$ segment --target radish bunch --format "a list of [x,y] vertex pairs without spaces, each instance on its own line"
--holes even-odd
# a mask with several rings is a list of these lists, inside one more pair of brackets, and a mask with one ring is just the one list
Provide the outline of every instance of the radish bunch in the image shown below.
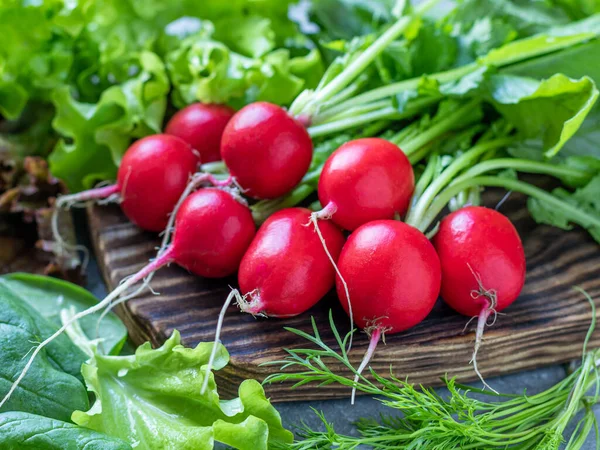
[[[512,142],[511,137],[483,143],[459,156],[439,174],[432,167],[438,159],[435,154],[416,184],[411,163],[427,155],[432,141],[465,124],[471,111],[480,108],[478,101],[467,103],[430,132],[406,142],[369,137],[348,141],[317,163],[318,186],[312,168],[310,173],[323,209],[315,212],[305,208],[287,207],[269,216],[257,232],[248,201],[281,199],[305,180],[314,155],[311,136],[322,135],[325,123],[311,127],[322,106],[348,97],[348,86],[411,22],[404,16],[362,53],[354,56],[340,74],[326,77],[315,91],[302,93],[288,109],[266,102],[254,102],[236,112],[224,105],[193,104],[175,114],[162,133],[135,141],[124,155],[115,184],[57,199],[57,206],[67,206],[76,202],[103,199],[118,200],[125,215],[140,228],[155,232],[166,230],[164,242],[155,259],[126,280],[97,305],[78,314],[36,348],[0,407],[23,379],[38,353],[75,321],[129,298],[118,298],[132,286],[172,262],[201,277],[219,278],[237,273],[240,292],[232,289],[219,316],[214,349],[206,369],[210,372],[227,306],[235,299],[244,313],[280,318],[303,314],[334,288],[350,320],[370,335],[369,347],[357,371],[356,380],[367,366],[383,335],[403,332],[426,319],[439,295],[461,314],[479,317],[472,363],[479,377],[476,359],[487,320],[511,304],[518,296],[525,280],[525,258],[519,236],[508,219],[494,210],[476,206],[459,209],[442,220],[432,242],[426,234],[445,206],[460,193],[487,183],[480,173],[499,168],[492,163],[465,171],[465,167]],[[199,170],[220,160],[229,177],[222,179]]]

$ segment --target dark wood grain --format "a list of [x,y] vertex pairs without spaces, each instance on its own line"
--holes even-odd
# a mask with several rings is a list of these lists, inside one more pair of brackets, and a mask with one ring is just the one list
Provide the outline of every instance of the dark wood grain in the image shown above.
[[[481,371],[487,377],[568,361],[580,356],[583,341],[592,317],[589,303],[572,286],[580,286],[600,303],[600,248],[583,230],[575,229],[568,232],[547,226],[537,226],[529,217],[522,197],[513,195],[501,208],[513,220],[523,239],[527,258],[528,273],[525,287],[519,299],[499,316],[494,326],[488,329],[478,360]],[[152,286],[160,295],[147,294],[129,301],[118,310],[136,344],[148,340],[159,346],[174,329],[179,330],[186,346],[213,339],[217,315],[229,291],[229,285],[235,286],[235,278],[223,280],[207,280],[192,276],[177,266],[161,269],[154,277]],[[475,376],[469,363],[474,337],[472,325],[464,334],[463,329],[468,319],[457,314],[439,301],[434,310],[424,322],[401,334],[387,337],[387,345],[380,345],[372,364],[377,371],[386,372],[392,363],[396,375],[416,383],[436,385],[446,372],[464,381],[473,380]],[[231,363],[216,374],[224,397],[236,395],[238,383],[247,378],[264,379],[275,367],[259,367],[261,363],[283,358],[283,348],[306,346],[307,342],[281,328],[287,326],[309,331],[311,314],[315,318],[325,340],[330,343],[335,342],[328,328],[328,312],[331,308],[339,328],[346,333],[348,320],[332,293],[308,312],[298,317],[282,320],[265,320],[238,313],[232,305],[224,324],[222,340],[231,354]],[[155,253],[157,238],[128,223],[117,207],[90,207],[89,214],[92,235],[98,261],[108,286],[112,288],[124,277],[141,268]],[[277,401],[320,399],[347,396],[349,390],[336,386],[319,389],[304,387],[294,390],[285,385],[273,385],[266,388],[269,395]],[[355,341],[351,358],[357,366],[367,346],[367,338],[362,334]],[[501,192],[486,193],[486,204],[494,205],[501,196]],[[600,345],[600,333],[594,333],[592,345]]]

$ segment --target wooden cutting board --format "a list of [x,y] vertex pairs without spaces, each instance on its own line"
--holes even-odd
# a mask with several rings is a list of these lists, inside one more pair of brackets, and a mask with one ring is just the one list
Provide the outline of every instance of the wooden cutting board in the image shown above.
[[[527,277],[525,287],[519,299],[499,316],[494,326],[487,329],[478,360],[481,372],[487,377],[573,360],[581,355],[582,343],[592,316],[589,303],[571,287],[577,285],[586,290],[600,306],[600,247],[582,230],[565,231],[545,226],[537,226],[529,216],[521,196],[514,194],[500,208],[514,222],[522,237],[527,258]],[[119,307],[117,312],[125,322],[132,338],[138,344],[148,340],[159,346],[175,329],[179,330],[186,345],[192,346],[201,341],[212,341],[218,313],[235,279],[211,280],[198,278],[173,265],[157,272],[151,285],[160,295],[145,294]],[[402,334],[386,337],[387,344],[378,347],[372,366],[381,373],[387,373],[393,364],[395,376],[417,383],[437,385],[444,374],[456,376],[462,381],[473,380],[475,376],[469,363],[474,341],[474,323],[463,333],[467,320],[439,301],[434,310],[424,322]],[[232,356],[230,364],[216,375],[223,397],[237,395],[237,386],[245,378],[262,379],[277,369],[272,366],[260,367],[261,363],[284,358],[284,348],[305,347],[309,343],[284,330],[284,326],[310,331],[310,315],[314,316],[325,341],[333,345],[334,340],[328,326],[328,311],[332,309],[340,331],[348,332],[348,320],[333,292],[307,313],[291,319],[255,319],[231,306],[224,323],[222,340]],[[114,288],[122,278],[140,269],[154,254],[159,239],[129,224],[117,206],[95,206],[88,209],[91,232],[99,265],[109,288]],[[349,396],[349,390],[335,385],[320,389],[306,386],[292,391],[285,383],[265,387],[269,396],[278,401],[322,399]],[[350,358],[357,367],[368,344],[366,336],[358,334]],[[485,196],[485,204],[494,206],[504,192],[489,192]],[[600,332],[594,334],[592,345],[600,345]]]

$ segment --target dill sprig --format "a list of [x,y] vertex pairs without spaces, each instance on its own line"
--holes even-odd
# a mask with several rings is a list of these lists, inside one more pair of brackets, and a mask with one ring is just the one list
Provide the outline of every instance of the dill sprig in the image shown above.
[[[600,376],[597,369],[600,350],[587,351],[587,344],[595,325],[595,310],[593,300],[581,290],[592,306],[594,318],[584,343],[584,353],[580,367],[567,377],[552,387],[536,395],[515,395],[497,394],[457,383],[454,378],[442,378],[449,392],[448,396],[441,396],[432,388],[417,386],[396,377],[391,369],[385,377],[370,369],[371,378],[360,375],[356,385],[353,380],[356,371],[348,359],[346,343],[353,330],[342,339],[335,325],[331,312],[329,318],[331,328],[336,339],[338,351],[322,341],[314,319],[312,335],[296,329],[287,329],[314,344],[318,348],[306,349],[287,349],[286,359],[269,363],[281,367],[281,372],[268,377],[264,383],[293,382],[294,388],[311,382],[321,386],[337,383],[376,397],[388,410],[377,419],[363,418],[356,422],[357,435],[340,435],[321,412],[314,411],[322,421],[324,429],[316,431],[305,425],[298,430],[299,441],[285,447],[294,450],[325,449],[350,450],[367,448],[378,449],[404,449],[408,450],[427,449],[445,450],[456,449],[481,449],[558,450],[563,444],[565,450],[576,450],[581,448],[592,428],[599,432],[592,406],[600,399]],[[563,437],[567,426],[581,411],[583,414],[568,441]],[[329,362],[340,363],[350,371],[351,375],[340,375],[329,368]]]

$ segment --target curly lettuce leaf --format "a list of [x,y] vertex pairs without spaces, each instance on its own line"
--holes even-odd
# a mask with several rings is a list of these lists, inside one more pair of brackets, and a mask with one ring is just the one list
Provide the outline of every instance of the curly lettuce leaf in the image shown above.
[[122,440],[91,430],[79,427],[73,424],[50,418],[22,412],[8,412],[0,414],[0,449],[37,450],[132,450],[131,446]]
[[94,104],[80,102],[75,99],[68,87],[56,89],[52,98],[57,112],[52,126],[64,137],[57,144],[49,159],[52,173],[65,181],[70,190],[78,191],[92,187],[99,180],[113,179],[123,154],[133,139],[160,132],[166,107],[166,96],[169,90],[169,84],[162,61],[152,52],[143,52],[136,59],[139,74],[119,85],[115,85],[105,90],[98,102]]
[[207,38],[201,34],[188,37],[180,46],[167,55],[167,66],[174,88],[173,101],[179,108],[196,101],[226,103],[239,107],[252,101],[267,101],[283,105],[289,104],[303,89],[315,87],[323,71],[321,60],[317,51],[311,51],[308,55],[292,57],[288,49],[277,49],[257,58],[249,57],[235,52],[221,42]]
[[[153,350],[149,343],[142,344],[132,356],[106,356],[95,353],[92,359],[82,367],[82,372],[90,391],[96,395],[96,401],[88,412],[77,411],[71,416],[74,423],[123,439],[139,450],[150,450],[156,448],[184,450],[213,449],[215,440],[241,450],[266,450],[271,442],[290,443],[293,439],[292,434],[283,428],[279,414],[266,398],[262,387],[254,380],[246,380],[239,386],[239,398],[222,402],[219,398],[216,384],[212,372],[205,394],[199,394],[204,378],[204,367],[210,356],[212,343],[201,343],[195,348],[185,348],[180,343],[180,335],[176,330],[161,348]],[[220,345],[214,366],[217,371],[228,363],[229,356],[224,347]]]
[[9,119],[13,119],[19,116],[29,99],[48,100],[52,89],[67,82],[72,69],[75,38],[84,26],[83,10],[88,1],[82,0],[74,5],[58,0],[50,0],[45,2],[26,3],[14,1],[3,2],[0,12],[0,28],[2,32],[2,39],[0,45],[0,113]]
[[318,27],[318,36],[324,40],[335,40],[340,39],[349,40],[355,37],[373,33],[377,31],[380,27],[394,19],[393,11],[398,0],[314,0],[309,3],[308,14],[314,25]]

